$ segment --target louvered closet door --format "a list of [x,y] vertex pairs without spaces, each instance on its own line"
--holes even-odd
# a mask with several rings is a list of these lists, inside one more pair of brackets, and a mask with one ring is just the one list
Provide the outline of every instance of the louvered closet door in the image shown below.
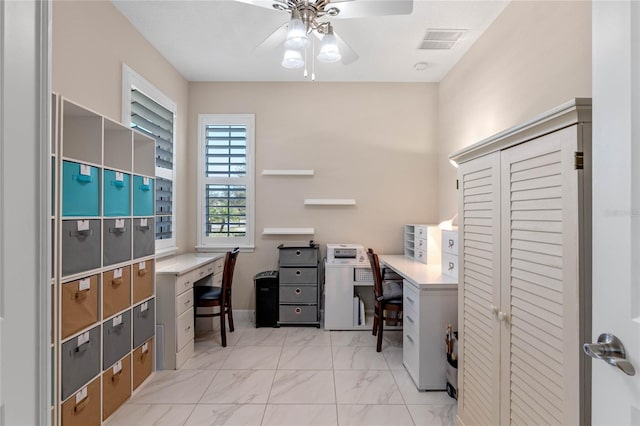
[[574,153],[580,150],[577,146],[577,126],[572,126],[524,144],[502,151],[502,272],[501,310],[509,315],[501,322],[501,424],[551,424],[566,425],[579,423],[579,373],[580,357],[578,303],[578,172],[574,168]]
[[500,214],[500,156],[497,152],[460,165],[458,173],[460,185],[459,196],[459,222],[460,240],[464,242],[460,249],[459,323],[459,387],[458,417],[464,425],[495,425],[499,423],[499,324],[491,306],[499,306],[500,270]]

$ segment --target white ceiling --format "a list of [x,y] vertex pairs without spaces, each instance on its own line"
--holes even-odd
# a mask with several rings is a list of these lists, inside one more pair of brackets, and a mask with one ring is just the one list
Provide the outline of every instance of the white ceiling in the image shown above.
[[[230,0],[112,0],[114,4],[152,45],[189,81],[304,81],[302,70],[289,70],[280,66],[284,49],[280,47],[264,52],[255,48],[275,30],[289,20],[290,14]],[[337,34],[357,52],[359,59],[351,65],[315,63],[315,72],[317,81],[370,82],[439,82],[508,4],[507,0],[436,1],[426,0],[414,0],[413,12],[409,15],[339,19],[330,19]],[[427,29],[462,29],[467,31],[452,50],[418,50]],[[413,65],[419,62],[429,63],[424,71],[416,71]],[[378,0],[352,0],[360,2]]]

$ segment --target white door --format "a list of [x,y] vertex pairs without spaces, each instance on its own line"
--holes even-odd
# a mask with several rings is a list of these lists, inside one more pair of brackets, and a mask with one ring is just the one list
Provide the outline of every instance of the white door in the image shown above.
[[628,1],[594,1],[592,10],[593,46],[593,262],[593,342],[602,333],[611,333],[618,337],[626,349],[626,356],[635,368],[636,376],[630,376],[601,360],[592,360],[592,422],[596,425],[640,425],[640,3]]

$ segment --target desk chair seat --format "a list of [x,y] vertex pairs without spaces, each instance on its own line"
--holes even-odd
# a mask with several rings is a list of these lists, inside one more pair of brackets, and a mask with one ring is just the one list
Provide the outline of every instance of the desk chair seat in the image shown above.
[[374,280],[374,292],[375,300],[374,317],[372,334],[377,336],[376,352],[381,352],[383,333],[383,324],[386,320],[388,325],[402,325],[402,312],[403,308],[402,293],[402,287],[398,287],[390,282],[384,282],[382,278],[380,265],[378,256],[370,247],[366,253],[369,259]]
[[[226,336],[226,318],[228,317],[230,333],[234,331],[233,317],[232,312],[232,296],[231,291],[236,260],[240,248],[236,248],[231,251],[226,253],[221,287],[207,286],[198,286],[194,287],[194,319],[200,317],[220,317],[221,341],[223,347],[227,347]],[[220,307],[218,312],[203,314],[198,314],[198,308],[203,308],[206,307]]]

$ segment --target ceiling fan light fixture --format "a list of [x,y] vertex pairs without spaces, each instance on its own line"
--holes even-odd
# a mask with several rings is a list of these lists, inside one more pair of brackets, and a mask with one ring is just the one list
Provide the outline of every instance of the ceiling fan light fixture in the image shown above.
[[319,61],[329,63],[334,63],[340,61],[342,57],[337,44],[337,39],[333,33],[333,29],[331,25],[329,25],[326,34],[322,37],[321,47],[320,51],[317,57]]
[[299,12],[295,8],[292,12],[292,17],[289,23],[287,37],[285,44],[286,47],[292,49],[300,49],[305,47],[309,45],[309,40],[307,36],[307,29],[300,16]]
[[291,49],[286,49],[284,55],[281,65],[285,68],[290,69],[298,69],[304,67],[304,61],[301,52],[297,50]]

